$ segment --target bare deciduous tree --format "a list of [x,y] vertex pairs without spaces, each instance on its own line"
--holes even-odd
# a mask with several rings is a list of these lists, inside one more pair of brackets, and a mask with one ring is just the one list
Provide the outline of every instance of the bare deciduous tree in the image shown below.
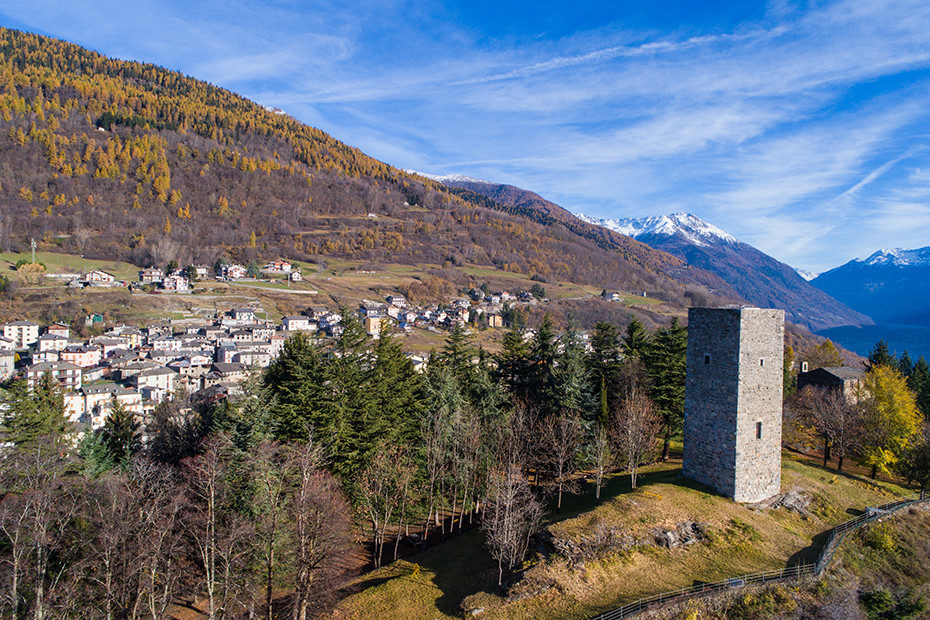
[[561,510],[563,492],[575,492],[575,487],[571,482],[571,476],[577,471],[578,455],[582,437],[581,421],[576,412],[570,411],[565,411],[560,414],[551,418],[540,420],[537,426],[541,452],[545,458],[544,468],[550,471],[556,485],[557,503],[557,511]]
[[529,548],[530,539],[541,527],[543,515],[542,505],[533,494],[519,464],[505,459],[489,475],[487,501],[482,522],[482,527],[486,534],[487,545],[499,568],[498,585],[502,585],[504,569],[511,570],[525,558]]
[[231,448],[227,439],[221,437],[212,437],[205,442],[202,454],[187,461],[188,487],[191,499],[185,525],[196,549],[200,565],[203,588],[207,596],[207,617],[211,620],[221,619],[236,611],[237,595],[243,592],[246,586],[242,581],[244,566],[251,550],[249,540],[252,530],[249,524],[227,505],[229,490],[227,484],[227,459],[224,453]]
[[293,525],[295,603],[293,610],[293,620],[306,620],[309,606],[315,598],[319,600],[325,595],[331,593],[331,589],[325,587],[337,574],[337,560],[347,547],[351,520],[349,508],[336,479],[322,468],[321,452],[311,444],[292,446],[289,456],[289,469],[296,474],[292,500],[289,504]]
[[632,488],[636,488],[638,469],[647,457],[656,447],[656,438],[662,427],[662,418],[654,402],[640,389],[632,388],[626,395],[614,414],[611,426],[611,433],[617,456],[630,473]]
[[380,568],[387,529],[399,510],[404,497],[413,478],[415,467],[410,457],[403,447],[382,445],[376,451],[373,461],[362,474],[358,485],[361,497],[361,507],[370,524],[374,549],[374,564]]
[[862,437],[863,427],[862,410],[848,400],[842,391],[809,385],[794,398],[791,407],[795,409],[800,422],[812,428],[823,439],[824,465],[826,467],[832,455],[836,455],[838,471],[842,471],[844,460],[857,445]]
[[611,450],[610,439],[607,432],[602,426],[598,425],[588,446],[588,460],[594,471],[595,479],[595,490],[596,500],[600,499],[601,490],[605,485],[605,479],[606,473],[611,464],[613,458],[613,454]]

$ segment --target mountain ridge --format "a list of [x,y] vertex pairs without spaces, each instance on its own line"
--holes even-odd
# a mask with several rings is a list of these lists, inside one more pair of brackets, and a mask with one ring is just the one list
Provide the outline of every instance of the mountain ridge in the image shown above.
[[397,169],[291,117],[209,84],[150,64],[115,60],[67,42],[0,28],[0,197],[6,206],[0,216],[0,250],[23,249],[35,238],[40,249],[131,262],[140,266],[214,262],[219,256],[246,263],[280,257],[317,262],[339,259],[438,266],[429,277],[449,283],[467,278],[457,268],[467,264],[605,288],[648,291],[682,309],[689,304],[688,291],[725,303],[736,295],[721,279],[640,242],[585,223],[563,210],[509,205]]
[[854,259],[840,266],[823,273],[813,280],[812,284],[854,308],[867,312],[879,322],[895,325],[910,324],[930,326],[930,246],[914,249],[881,249],[863,259]]
[[[850,325],[856,326],[871,325],[873,321],[866,314],[844,305],[807,281],[792,268],[694,215],[683,213],[616,221],[620,229],[630,231],[634,238],[684,259],[688,264],[712,271],[731,284],[742,295],[753,303],[765,307],[774,307],[786,310],[786,318],[798,324],[805,325],[814,331]],[[603,220],[605,226],[611,223]]]
[[[725,290],[755,305],[785,309],[788,320],[815,330],[850,325],[871,325],[871,318],[835,300],[803,279],[791,268],[714,226],[688,214],[675,214],[650,218],[615,220],[615,226],[604,225],[605,221],[571,212],[531,191],[504,184],[473,180],[453,180],[446,180],[449,185],[474,191],[502,203],[530,209],[564,221],[575,221],[626,237],[624,231],[638,234],[632,238],[677,257],[687,265],[712,274],[721,285],[707,287],[714,292]],[[690,228],[685,233],[680,229],[686,223]]]

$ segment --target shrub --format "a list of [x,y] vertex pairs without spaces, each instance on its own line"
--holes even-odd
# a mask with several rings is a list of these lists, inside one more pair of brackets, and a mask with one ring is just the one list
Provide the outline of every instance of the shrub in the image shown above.
[[864,544],[868,547],[877,551],[888,553],[894,552],[897,548],[895,533],[892,527],[886,523],[877,523],[869,527],[863,529],[860,536]]

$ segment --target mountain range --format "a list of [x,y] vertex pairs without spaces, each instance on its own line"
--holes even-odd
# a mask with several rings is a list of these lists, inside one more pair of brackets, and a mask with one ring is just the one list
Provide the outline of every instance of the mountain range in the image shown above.
[[693,215],[681,213],[640,219],[602,220],[580,214],[576,215],[530,191],[504,184],[499,184],[457,175],[428,177],[447,186],[469,189],[504,204],[533,209],[563,221],[578,220],[635,239],[679,258],[686,264],[714,274],[729,285],[738,296],[754,305],[784,309],[788,320],[816,331],[841,326],[863,326],[873,324],[869,317],[834,299],[804,279],[792,268]]
[[116,60],[61,40],[0,28],[0,251],[24,251],[35,238],[40,250],[79,254],[89,258],[126,260],[140,266],[213,262],[222,257],[244,263],[284,258],[321,263],[338,260],[414,265],[428,273],[423,277],[452,290],[481,284],[467,270],[474,267],[506,275],[514,273],[543,282],[564,281],[605,289],[645,292],[678,314],[697,297],[721,304],[740,300],[736,291],[718,276],[626,236],[580,220],[561,208],[507,203],[461,188],[452,188],[383,163],[294,118],[197,79],[150,64]]
[[895,325],[930,325],[930,246],[912,250],[899,249],[881,250],[864,259],[856,259],[819,275],[812,283],[832,296],[872,316],[877,322]]
[[847,307],[805,282],[794,270],[693,216],[679,214],[640,221],[600,221],[578,216],[530,191],[462,176],[438,177],[397,169],[275,109],[269,109],[210,84],[149,64],[119,61],[66,42],[0,28],[0,239],[0,251],[23,250],[33,238],[41,249],[80,254],[90,258],[127,260],[140,266],[213,261],[220,257],[245,262],[284,258],[324,263],[331,258],[416,265],[426,269],[429,279],[454,289],[477,284],[467,271],[472,265],[543,281],[568,281],[604,289],[646,293],[677,313],[692,305],[743,303],[784,308],[790,321],[815,329],[869,325],[868,317]]

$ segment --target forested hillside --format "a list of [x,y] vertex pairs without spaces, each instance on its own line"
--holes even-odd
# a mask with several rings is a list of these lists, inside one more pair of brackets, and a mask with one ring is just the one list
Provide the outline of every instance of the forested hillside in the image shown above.
[[114,60],[65,42],[5,29],[0,31],[0,230],[0,250],[23,249],[33,237],[42,247],[91,257],[128,260],[138,265],[163,264],[169,261],[211,263],[221,255],[244,261],[282,256],[303,260],[346,258],[406,263],[475,264],[552,279],[570,280],[610,288],[655,291],[667,299],[685,304],[685,293],[730,292],[720,280],[699,270],[686,269],[680,260],[619,235],[607,240],[577,232],[556,219],[540,219],[470,193],[453,193],[430,180],[408,175],[285,115],[268,110],[233,93],[153,65]]

